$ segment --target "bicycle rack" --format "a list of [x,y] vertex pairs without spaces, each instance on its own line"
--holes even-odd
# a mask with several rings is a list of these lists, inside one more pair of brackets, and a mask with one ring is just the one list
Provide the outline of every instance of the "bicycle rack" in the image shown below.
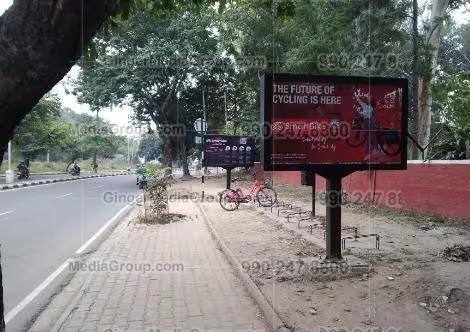
[[292,210],[292,206],[291,204],[287,204],[282,208],[277,210],[277,215],[280,216],[280,211],[287,211]]
[[300,207],[298,212],[290,213],[284,216],[287,220],[287,222],[290,222],[290,218],[295,216],[298,215],[299,217],[299,218],[303,215],[308,214],[306,213],[311,214],[311,212],[309,211],[302,211]]
[[377,234],[367,234],[365,235],[360,235],[352,237],[346,237],[342,238],[342,249],[345,249],[346,247],[346,240],[348,239],[352,239],[357,240],[357,238],[375,237],[376,241],[375,243],[377,251],[378,250],[380,249],[380,236]]
[[300,211],[288,214],[284,216],[287,220],[287,222],[290,222],[290,218],[294,217],[295,216],[299,216],[297,217],[302,218],[302,215],[311,215],[311,211],[301,211],[300,209]]
[[[301,222],[305,221],[309,221],[311,222],[315,221],[315,219],[313,215],[312,217],[312,212],[310,211],[308,211],[307,210],[305,214],[307,214],[307,213],[308,212],[308,214],[310,214],[308,217],[300,218],[298,221],[298,227],[300,230],[301,226]],[[326,225],[322,222],[319,223],[324,226]]]
[[309,230],[311,234],[313,234],[313,230],[314,226],[316,228],[321,228],[319,227],[323,228],[324,226],[324,224],[320,223],[315,223],[317,224],[313,224],[309,225]]
[[[354,239],[356,239],[360,237],[358,233],[358,227],[348,226],[341,228],[342,231],[353,231],[354,233]],[[324,232],[324,240],[326,240],[326,232]]]
[[273,208],[279,207],[283,207],[287,204],[282,201],[279,201],[277,202],[271,206],[269,207],[264,207],[265,211],[266,209],[270,209],[272,214],[273,210]]

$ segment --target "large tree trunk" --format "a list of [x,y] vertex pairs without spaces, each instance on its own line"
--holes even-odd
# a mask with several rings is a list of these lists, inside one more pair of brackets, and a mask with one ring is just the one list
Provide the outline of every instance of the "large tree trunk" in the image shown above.
[[470,140],[468,139],[466,140],[465,141],[466,153],[466,157],[464,158],[469,159],[470,159]]
[[[412,108],[411,121],[412,119],[411,128],[411,135],[417,139],[419,130],[418,121],[419,118],[418,113],[419,106],[418,99],[418,83],[419,79],[418,66],[418,0],[413,0],[412,25],[412,45],[413,49],[412,70]],[[411,147],[411,159],[418,159],[419,151],[418,147],[413,143]]]
[[[1,251],[0,254],[0,332],[5,332],[5,327],[4,318],[5,314],[4,313],[3,294],[2,272],[1,263]],[[1,245],[0,248],[1,250]]]
[[14,129],[31,109],[36,105],[40,98],[53,88],[67,73],[80,57],[84,48],[91,40],[107,17],[117,9],[118,0],[15,0],[13,4],[0,18],[0,156],[1,160],[8,142],[12,139]]
[[183,173],[183,177],[190,177],[191,175],[189,171],[188,158],[187,149],[185,139],[185,137],[179,139],[181,140],[180,147],[180,154],[182,162]]
[[171,140],[169,136],[165,135],[161,136],[161,137],[163,149],[163,163],[166,169],[165,170],[165,175],[171,175],[172,173],[172,149]]
[[[442,21],[449,2],[448,0],[433,0],[430,23],[430,29],[427,35],[427,44],[429,48],[427,59],[427,67],[419,81],[419,85],[418,89],[419,97],[418,135],[418,143],[423,147],[427,146],[430,138],[432,97],[431,93],[432,81],[436,71],[438,52],[442,27]],[[426,149],[424,158],[426,158],[427,151]]]
[[[32,108],[36,105],[40,98],[52,89],[67,73],[80,57],[84,48],[90,41],[107,17],[117,9],[118,0],[15,0],[13,4],[0,18],[0,166],[8,143],[12,139],[15,128]],[[0,266],[0,332],[5,332],[1,264]]]

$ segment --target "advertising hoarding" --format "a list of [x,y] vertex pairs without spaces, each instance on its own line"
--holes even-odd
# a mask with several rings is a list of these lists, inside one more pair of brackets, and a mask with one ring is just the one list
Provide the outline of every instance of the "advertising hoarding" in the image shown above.
[[232,136],[226,135],[204,135],[204,153],[203,166],[209,166],[230,168],[239,167],[250,167],[254,165],[255,151],[255,141],[253,137]]
[[347,172],[372,169],[406,169],[406,149],[408,83],[406,79],[392,78],[299,75],[287,74],[265,74],[262,80],[261,118],[264,124],[263,129],[264,140],[262,157],[265,170],[296,170],[327,171],[342,170]]

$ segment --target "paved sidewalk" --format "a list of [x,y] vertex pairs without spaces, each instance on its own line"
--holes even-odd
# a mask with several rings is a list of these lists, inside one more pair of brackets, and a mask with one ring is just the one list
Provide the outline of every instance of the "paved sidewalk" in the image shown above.
[[235,276],[231,267],[215,244],[194,202],[171,202],[170,212],[185,214],[188,218],[171,224],[161,225],[150,225],[121,223],[97,251],[88,256],[83,262],[92,269],[108,267],[119,271],[107,272],[98,271],[92,272],[81,270],[77,272],[72,280],[54,299],[36,321],[30,331],[174,331],[179,328],[183,331],[265,331],[265,326],[257,306],[247,294],[241,283]]

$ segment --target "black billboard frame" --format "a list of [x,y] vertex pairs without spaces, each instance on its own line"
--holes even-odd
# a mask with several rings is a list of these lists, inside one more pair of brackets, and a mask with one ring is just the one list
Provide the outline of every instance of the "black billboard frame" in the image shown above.
[[264,125],[262,135],[263,140],[261,156],[261,162],[265,171],[311,171],[323,176],[322,174],[343,174],[347,175],[355,171],[374,170],[407,170],[407,143],[408,121],[408,80],[405,78],[396,78],[374,77],[352,76],[316,75],[277,73],[264,73],[261,78],[260,101],[260,111],[261,123],[265,124],[272,125],[272,88],[273,78],[279,78],[291,82],[314,82],[318,79],[320,83],[346,83],[384,85],[396,85],[403,89],[402,100],[403,105],[401,123],[401,158],[399,164],[359,163],[314,164],[278,164],[272,163],[271,155],[274,140],[270,128],[268,132]]

